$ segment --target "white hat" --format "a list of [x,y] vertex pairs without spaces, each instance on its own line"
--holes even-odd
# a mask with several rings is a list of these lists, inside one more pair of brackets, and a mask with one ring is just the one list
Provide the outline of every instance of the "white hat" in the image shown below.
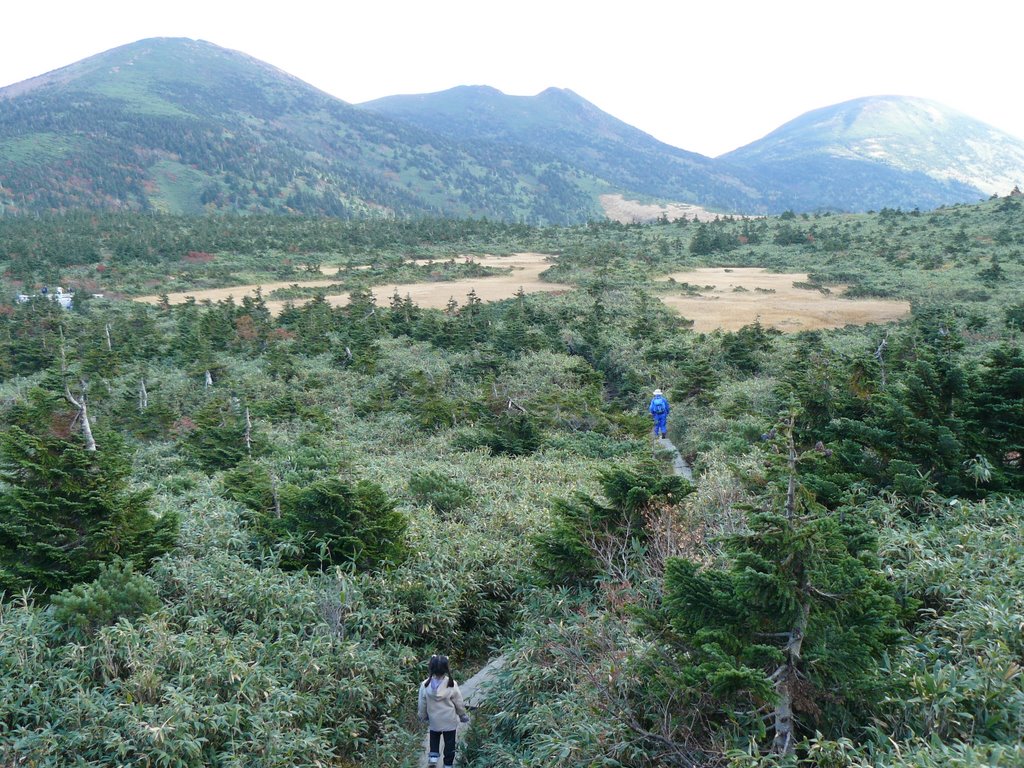
[[656,389],[653,391],[653,395],[655,396],[662,395],[662,390],[658,389]]

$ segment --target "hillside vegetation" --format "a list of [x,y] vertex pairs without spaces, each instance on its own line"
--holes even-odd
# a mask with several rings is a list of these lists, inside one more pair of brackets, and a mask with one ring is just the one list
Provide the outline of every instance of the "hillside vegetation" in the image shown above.
[[780,213],[784,211],[859,211],[889,207],[930,209],[942,204],[974,202],[1024,183],[1024,143],[982,123],[932,103],[905,97],[873,97],[823,108],[794,119],[762,139],[715,159],[667,145],[607,114],[571,90],[550,88],[534,96],[508,96],[490,87],[460,87],[439,93],[389,97],[360,105],[349,104],[243,53],[190,39],[153,38],[116,48],[0,90],[0,215],[46,214],[80,210],[155,212],[192,215],[225,212],[339,217],[469,217],[535,224],[576,224],[605,217],[601,201],[619,196],[645,204],[691,205],[737,214]]
[[496,146],[473,149],[356,108],[249,56],[200,41],[162,38],[146,40],[109,51],[32,81],[0,91],[0,210],[10,213],[90,209],[156,211],[190,214],[221,211],[328,215],[345,218],[379,215],[485,216],[512,221],[579,221],[599,212],[587,186],[594,182],[563,171],[553,157]]
[[[105,214],[0,219],[0,268],[8,300],[0,308],[0,591],[0,765],[89,765],[404,766],[419,754],[414,691],[432,652],[449,653],[460,681],[496,651],[507,656],[462,748],[463,766],[499,766],[1015,766],[1024,763],[1022,520],[1024,425],[1024,203],[1010,196],[926,213],[890,209],[864,215],[548,227],[446,220],[344,222],[336,219]],[[912,314],[901,323],[789,334],[755,323],[734,332],[697,332],[658,298],[684,286],[657,279],[699,266],[755,267],[806,274],[809,293],[847,284],[849,294],[908,300]],[[365,288],[393,281],[417,257],[540,251],[557,257],[545,276],[575,289],[484,304],[471,295],[440,310],[422,309],[399,295],[378,304]],[[262,295],[234,301],[149,306],[117,298],[306,273],[325,264],[347,265],[351,302],[338,308],[309,295],[272,317]],[[651,440],[646,405],[654,386],[670,395],[669,436],[694,465],[695,485],[676,477]],[[44,285],[76,289],[72,311],[42,297],[14,303]]]

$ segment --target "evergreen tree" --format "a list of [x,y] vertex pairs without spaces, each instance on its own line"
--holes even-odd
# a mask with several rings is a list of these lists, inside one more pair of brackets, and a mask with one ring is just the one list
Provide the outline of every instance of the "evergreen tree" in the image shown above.
[[404,538],[407,522],[393,500],[375,483],[363,480],[350,484],[336,478],[328,478],[313,482],[305,486],[285,485],[280,488],[280,516],[276,510],[262,514],[258,520],[259,533],[266,543],[284,544],[282,562],[283,567],[323,569],[333,565],[352,564],[359,568],[370,569],[401,561],[407,552]]
[[185,435],[184,444],[186,452],[191,455],[202,468],[208,471],[224,470],[235,466],[245,459],[260,454],[264,447],[264,440],[252,429],[251,418],[247,419],[247,409],[235,398],[228,399],[217,398],[212,400],[195,413],[193,428]]
[[102,450],[88,451],[73,430],[69,413],[58,411],[53,401],[38,397],[37,402],[14,413],[11,426],[0,436],[0,588],[8,594],[30,587],[51,593],[96,577],[102,564],[118,557],[141,568],[174,545],[178,519],[168,516],[158,519],[148,509],[149,492],[129,489],[131,458],[114,434],[103,435]]
[[[763,506],[748,513],[749,530],[729,537],[724,544],[729,560],[726,569],[703,568],[695,561],[670,558],[666,571],[664,606],[669,624],[677,631],[680,649],[689,662],[688,682],[704,687],[717,704],[722,721],[769,709],[773,726],[772,752],[791,754],[802,733],[845,734],[845,726],[862,715],[860,703],[876,699],[881,680],[879,657],[897,638],[897,607],[880,569],[875,540],[867,525],[826,512],[797,480],[798,457],[792,440],[793,420],[777,429],[784,441],[769,462],[773,480]],[[754,713],[746,724],[757,732],[761,718]]]
[[651,512],[659,506],[673,506],[694,490],[685,480],[676,475],[665,475],[659,463],[647,462],[635,468],[613,467],[598,474],[603,498],[580,494],[572,499],[555,499],[552,510],[554,521],[552,528],[537,538],[537,560],[540,570],[551,583],[586,587],[603,574],[610,560],[623,563],[640,554],[650,532]]
[[968,414],[970,423],[965,435],[977,456],[986,457],[994,468],[990,488],[1008,487],[1017,490],[1024,488],[1024,465],[1020,458],[1024,450],[1024,352],[1018,347],[1005,344],[991,350],[972,387]]

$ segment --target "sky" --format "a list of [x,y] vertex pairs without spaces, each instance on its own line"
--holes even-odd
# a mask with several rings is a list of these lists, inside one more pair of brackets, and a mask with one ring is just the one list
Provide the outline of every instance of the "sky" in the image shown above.
[[285,0],[271,4],[253,0],[178,0],[158,3],[118,0],[51,0],[45,3],[6,1],[0,15],[0,86],[12,84],[124,44],[151,37],[198,38],[257,57],[351,104],[395,94],[429,93],[461,85],[489,85],[511,95],[534,95],[549,87],[569,88],[604,111],[676,147],[713,157],[751,142],[809,110],[865,96],[894,94],[934,100],[1024,140],[1024,100],[1017,98],[1024,5],[936,0],[774,0],[605,0],[470,0]]

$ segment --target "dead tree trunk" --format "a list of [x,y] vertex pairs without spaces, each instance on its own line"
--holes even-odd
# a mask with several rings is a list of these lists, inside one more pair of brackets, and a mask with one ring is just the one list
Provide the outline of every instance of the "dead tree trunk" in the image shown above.
[[251,457],[252,453],[252,424],[249,407],[245,407],[245,422],[244,441],[248,455]]
[[276,474],[271,476],[272,493],[274,506],[275,518],[280,519],[282,514],[281,509],[281,505],[279,491],[279,483]]
[[90,423],[87,409],[86,386],[82,381],[80,397],[77,399],[73,396],[68,385],[65,383],[65,398],[79,411],[74,419],[80,422],[86,450],[93,452],[97,450],[96,442],[93,436]]
[[881,341],[874,354],[874,357],[879,361],[881,380],[881,385],[882,389],[886,389],[886,372],[884,354],[887,347],[887,336]]
[[67,370],[67,365],[65,349],[65,338],[62,324],[59,328],[59,332],[60,340],[59,349],[61,364],[61,371],[62,377],[66,376]]
[[797,463],[797,454],[794,435],[795,417],[791,413],[788,429],[788,467],[789,473],[787,493],[785,508],[787,519],[792,520],[795,514],[796,508],[796,485]]
[[773,676],[775,680],[775,688],[778,698],[774,712],[774,735],[772,752],[779,755],[787,755],[793,753],[795,746],[795,729],[793,709],[794,696],[800,680],[799,664],[802,650],[802,644],[810,612],[810,603],[805,601],[800,607],[800,613],[795,627],[791,630],[789,640],[784,650],[785,660]]

